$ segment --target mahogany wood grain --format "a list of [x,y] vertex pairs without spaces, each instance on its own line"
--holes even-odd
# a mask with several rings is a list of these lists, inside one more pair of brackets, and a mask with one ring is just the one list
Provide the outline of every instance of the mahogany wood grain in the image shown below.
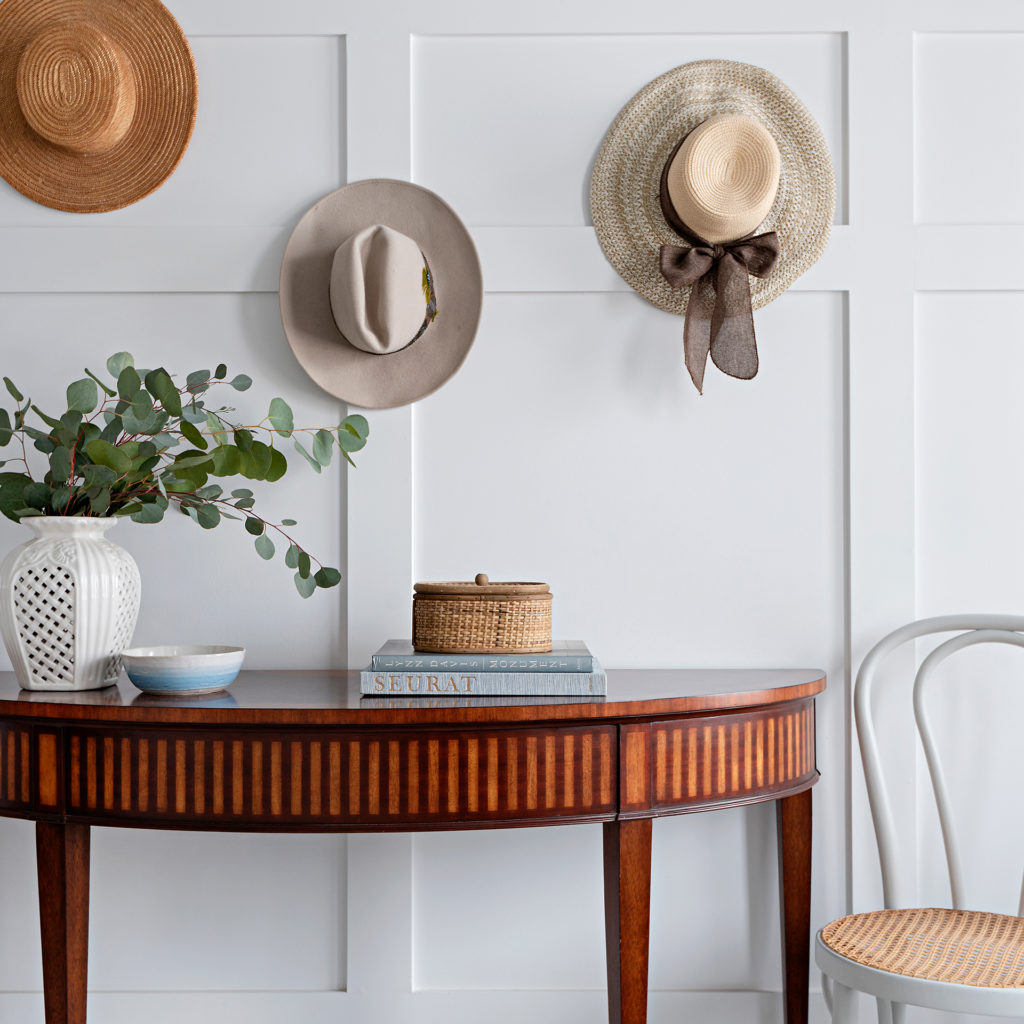
[[39,822],[36,826],[36,838],[43,967],[45,1024],[85,1024],[86,1017],[90,834],[88,826],[76,824],[61,825]]
[[603,847],[609,1024],[643,1024],[646,1020],[648,992],[652,818],[608,822],[603,827]]
[[610,1020],[615,1024],[643,1024],[646,1018],[652,818],[770,800],[778,801],[786,1024],[806,1024],[809,957],[810,787],[815,783],[814,697],[826,684],[816,670],[670,671],[611,671],[608,698],[363,698],[358,695],[358,674],[342,672],[244,672],[227,692],[205,698],[158,699],[138,694],[127,684],[78,694],[18,692],[11,674],[0,674],[0,815],[36,819],[47,1024],[85,1024],[89,825],[234,831],[326,832],[486,828],[603,822]]
[[808,1013],[808,993],[810,954],[810,913],[812,790],[808,789],[776,801],[780,893],[783,991],[786,1024],[806,1024]]

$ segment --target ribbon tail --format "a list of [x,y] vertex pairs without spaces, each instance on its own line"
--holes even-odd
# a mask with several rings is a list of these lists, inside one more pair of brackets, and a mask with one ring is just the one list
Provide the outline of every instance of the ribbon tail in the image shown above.
[[709,349],[712,360],[722,372],[739,379],[750,379],[757,375],[759,365],[750,294],[748,271],[746,267],[727,253],[719,262],[716,276],[714,309],[711,317]]
[[707,360],[712,342],[712,322],[706,307],[709,298],[705,279],[700,279],[692,289],[684,320],[684,358],[686,367],[699,394],[703,393],[702,389]]

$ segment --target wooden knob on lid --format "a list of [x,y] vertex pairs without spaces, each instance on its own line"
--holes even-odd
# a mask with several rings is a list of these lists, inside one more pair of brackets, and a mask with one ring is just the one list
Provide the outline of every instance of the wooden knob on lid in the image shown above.
[[484,586],[488,585],[489,581],[488,575],[483,573],[478,573],[475,578],[475,583],[479,586]]
[[60,22],[40,31],[29,43],[22,54],[17,70],[16,89],[21,111],[29,125],[37,134],[56,145],[75,153],[100,153],[110,149],[124,137],[131,125],[136,110],[136,83],[130,61],[122,49],[104,33],[87,22]]

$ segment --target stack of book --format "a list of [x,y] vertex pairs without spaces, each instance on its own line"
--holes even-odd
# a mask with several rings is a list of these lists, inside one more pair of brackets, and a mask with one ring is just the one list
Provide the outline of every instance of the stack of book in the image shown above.
[[360,692],[365,695],[384,696],[460,697],[473,696],[604,696],[607,692],[606,674],[585,644],[579,641],[554,642],[551,652],[542,654],[432,654],[415,651],[410,640],[389,640],[373,655],[370,666],[360,674]]

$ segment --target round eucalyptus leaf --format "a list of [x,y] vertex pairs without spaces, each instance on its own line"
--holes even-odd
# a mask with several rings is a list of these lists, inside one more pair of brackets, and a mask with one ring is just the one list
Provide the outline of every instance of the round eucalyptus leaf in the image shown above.
[[99,403],[99,392],[96,384],[91,378],[84,378],[69,385],[66,392],[68,409],[84,413],[91,413]]
[[337,569],[324,566],[314,576],[314,580],[317,585],[322,588],[330,588],[339,584],[341,580],[341,574]]
[[152,524],[160,522],[164,516],[164,509],[155,503],[148,503],[143,505],[139,511],[135,512],[130,518],[135,522],[145,524]]
[[291,432],[294,428],[294,419],[292,410],[283,398],[275,397],[270,404],[268,417],[273,427],[285,437],[291,436]]
[[127,365],[121,371],[117,378],[117,392],[122,401],[131,402],[142,387],[142,382],[138,373],[132,365]]
[[365,417],[359,414],[355,414],[346,417],[342,422],[341,426],[356,436],[366,439],[369,434],[369,424]]
[[264,478],[269,482],[273,482],[283,477],[287,470],[287,460],[281,451],[276,448],[271,448],[271,461]]
[[100,438],[89,443],[86,447],[87,455],[94,464],[108,467],[119,475],[128,471],[131,465],[131,457],[107,441]]
[[66,447],[57,447],[50,455],[49,462],[51,475],[54,482],[63,482],[68,480],[71,472],[71,453]]
[[326,467],[330,464],[333,452],[334,440],[334,435],[325,429],[320,429],[315,435],[313,441],[313,455],[317,462]]
[[312,596],[316,589],[316,582],[310,577],[303,577],[300,573],[296,573],[294,577],[295,586],[299,593],[304,599]]
[[211,504],[202,504],[197,507],[196,512],[196,516],[198,524],[205,529],[212,529],[219,525],[221,517],[219,508]]
[[134,358],[129,352],[120,352],[114,354],[107,360],[106,365],[107,370],[114,379],[118,379],[125,368],[134,365]]

